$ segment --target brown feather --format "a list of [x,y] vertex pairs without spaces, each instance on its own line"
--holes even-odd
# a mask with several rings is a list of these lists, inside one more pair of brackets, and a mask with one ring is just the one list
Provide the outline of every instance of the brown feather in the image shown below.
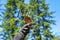
[[24,17],[25,23],[30,23],[31,21],[31,20],[29,16],[30,15],[25,15]]

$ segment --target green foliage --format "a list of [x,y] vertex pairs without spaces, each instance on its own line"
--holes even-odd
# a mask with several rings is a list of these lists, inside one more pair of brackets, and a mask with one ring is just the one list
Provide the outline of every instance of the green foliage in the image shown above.
[[[44,37],[46,37],[46,40],[48,40],[49,37],[51,37],[51,33],[49,29],[51,24],[54,24],[55,21],[51,19],[51,20],[49,18],[53,18],[53,16],[51,16],[53,14],[53,12],[48,12],[48,4],[45,4],[45,0],[32,0],[30,1],[30,4],[32,7],[31,9],[34,14],[34,15],[32,14],[33,15],[33,18],[32,19],[36,21],[36,22],[33,29],[34,29],[32,33],[32,35],[33,35],[34,39],[36,39],[36,40],[42,40],[42,35],[44,35]],[[38,37],[36,37],[38,33],[38,35],[40,35],[40,37],[38,38]],[[42,28],[40,28],[41,26]],[[41,30],[43,30],[41,31]],[[43,33],[41,34],[41,33]],[[40,39],[39,39],[40,38]]]
[[51,37],[51,40],[56,40],[60,40],[57,36],[53,36],[55,37],[52,39]]
[[[26,4],[24,3],[24,0],[7,0],[7,3],[5,4],[5,7],[6,7],[6,11],[4,12],[4,17],[3,18],[4,21],[3,21],[2,28],[3,28],[3,31],[2,32],[4,32],[4,34],[3,37],[6,37],[5,40],[11,40],[13,38],[13,36],[15,36],[18,33],[18,30],[20,30],[21,27],[22,27],[22,25],[24,25],[24,20],[23,17],[27,13],[31,16],[31,18],[34,23],[32,26],[33,26],[33,29],[31,33],[32,33],[33,40],[42,40],[43,38],[42,38],[42,34],[46,38],[44,40],[52,37],[51,36],[52,35],[49,29],[51,26],[49,25],[54,24],[55,21],[49,18],[55,18],[52,16],[53,12],[48,12],[48,4],[45,4],[45,0],[31,0],[29,1],[30,2],[30,4]],[[29,35],[28,34],[26,40],[28,39]],[[8,35],[8,37],[5,36]],[[19,10],[17,11],[17,10]],[[15,15],[17,15],[15,16]],[[16,17],[16,16],[18,16]],[[41,31],[41,30],[43,30]],[[42,27],[42,28],[41,27]]]

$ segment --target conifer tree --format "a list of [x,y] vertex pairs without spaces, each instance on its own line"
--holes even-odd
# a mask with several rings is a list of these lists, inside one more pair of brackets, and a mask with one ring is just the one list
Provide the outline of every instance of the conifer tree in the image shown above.
[[[47,39],[53,37],[50,31],[50,25],[53,24],[54,24],[54,20],[53,20],[49,18],[53,18],[52,14],[54,13],[52,12],[48,12],[48,4],[45,3],[45,0],[30,0],[29,3],[30,4],[26,4],[25,5],[24,0],[7,0],[7,3],[5,4],[6,10],[7,11],[3,12],[4,16],[3,19],[4,17],[3,22],[2,26],[3,30],[2,32],[5,33],[3,35],[3,39],[6,40],[10,40],[19,32],[17,31],[21,29],[20,28],[24,25],[24,21],[23,17],[25,14],[29,14],[31,16],[32,22],[33,22],[35,23],[31,26],[33,27],[32,34],[33,40],[41,40],[44,38],[42,36],[46,37],[45,38],[45,40],[49,40]],[[7,35],[7,36],[6,37],[6,35]],[[29,37],[29,36],[28,35],[28,37]],[[27,39],[26,38],[26,40],[27,40]]]
[[[30,4],[32,8],[31,8],[31,10],[33,14],[32,15],[33,15],[33,20],[35,20],[35,26],[34,26],[35,27],[33,31],[33,35],[34,35],[34,40],[42,40],[42,36],[44,36],[45,37],[45,40],[48,40],[48,38],[52,37],[51,38],[53,37],[50,31],[50,26],[51,24],[54,24],[55,21],[49,18],[53,18],[52,14],[53,14],[53,12],[48,12],[48,4],[45,3],[45,0],[30,0]],[[34,19],[35,18],[35,19]]]
[[[19,27],[19,23],[23,24],[22,23],[22,21],[20,22],[20,20],[18,19],[20,14],[20,9],[19,8],[21,7],[23,9],[21,6],[24,1],[25,0],[19,0],[21,1],[17,0],[7,0],[7,3],[5,4],[6,10],[7,11],[3,12],[4,16],[3,19],[4,17],[3,21],[4,20],[2,25],[3,31],[1,32],[5,33],[1,35],[3,35],[3,38],[1,39],[6,40],[10,40],[16,35],[18,30],[20,26]],[[19,5],[19,6],[18,7],[18,5]],[[7,35],[7,36],[6,37],[6,35]]]

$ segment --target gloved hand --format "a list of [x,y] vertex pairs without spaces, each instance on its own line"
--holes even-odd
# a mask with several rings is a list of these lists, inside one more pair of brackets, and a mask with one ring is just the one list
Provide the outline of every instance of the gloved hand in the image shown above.
[[18,34],[15,36],[14,37],[12,40],[24,40],[26,35],[27,35],[29,31],[31,26],[29,26],[33,23],[31,22],[26,24],[21,28],[23,29],[19,30]]

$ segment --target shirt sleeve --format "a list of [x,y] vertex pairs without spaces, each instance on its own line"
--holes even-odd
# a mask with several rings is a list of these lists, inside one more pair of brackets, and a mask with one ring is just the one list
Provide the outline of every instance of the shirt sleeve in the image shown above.
[[17,32],[19,33],[15,36],[14,36],[12,40],[24,40],[24,34],[20,31],[21,32]]
[[[24,40],[24,39],[26,35],[29,31],[30,30],[30,26],[28,26],[32,23],[27,23],[29,24],[25,24],[22,28],[23,29],[19,30],[18,34],[15,36],[14,36],[12,40]],[[25,29],[26,28],[28,29]]]

